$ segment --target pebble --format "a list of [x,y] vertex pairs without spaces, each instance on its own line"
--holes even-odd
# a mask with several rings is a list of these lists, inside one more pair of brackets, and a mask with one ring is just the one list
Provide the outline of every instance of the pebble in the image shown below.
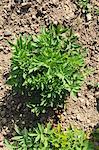
[[4,48],[1,46],[0,47],[0,52],[3,51]]
[[3,90],[4,88],[2,84],[0,84],[0,90]]
[[27,3],[22,3],[22,4],[21,8],[24,9],[29,9],[31,7],[31,3],[29,2],[25,2]]
[[87,123],[90,124],[92,122],[88,119],[87,118]]
[[81,93],[78,93],[78,96],[81,97]]
[[95,95],[96,98],[99,99],[99,92],[96,92]]
[[82,121],[80,122],[84,121],[84,119],[80,114],[77,114],[77,117],[76,117],[78,121]]
[[22,117],[22,114],[20,114],[20,117]]
[[85,104],[85,99],[83,98],[79,98],[80,102]]
[[32,15],[32,19],[33,21],[37,18],[36,17],[35,15]]
[[3,142],[4,141],[0,142],[0,147],[1,147],[5,146],[3,144]]
[[89,92],[87,95],[88,99],[93,100],[94,99],[93,94],[92,96]]
[[57,25],[58,23],[59,22],[55,20],[53,23],[55,24],[53,25]]
[[56,5],[58,4],[58,0],[52,0],[52,2],[55,6]]
[[20,104],[22,103],[18,104],[17,109],[18,110],[21,108],[22,104]]
[[17,14],[20,14],[21,13],[19,9],[17,10]]
[[14,0],[15,3],[21,3],[23,1],[21,0]]
[[87,17],[87,21],[90,21],[92,18],[91,14],[89,13],[85,16]]
[[11,36],[11,32],[9,31],[4,31],[4,36]]
[[37,2],[37,3],[41,4],[42,2],[42,0],[36,0]]
[[88,107],[90,104],[88,100],[86,100],[86,104],[84,104]]
[[25,125],[25,121],[22,121],[22,125]]
[[5,47],[3,51],[5,53],[3,54],[8,54],[10,51],[11,50],[7,47]]
[[3,36],[0,35],[0,41],[3,40]]
[[10,5],[10,8],[13,9],[15,8],[15,3],[13,1]]
[[1,111],[1,113],[0,113],[3,118],[5,115],[5,111]]
[[7,122],[6,118],[2,118],[2,124],[6,124]]

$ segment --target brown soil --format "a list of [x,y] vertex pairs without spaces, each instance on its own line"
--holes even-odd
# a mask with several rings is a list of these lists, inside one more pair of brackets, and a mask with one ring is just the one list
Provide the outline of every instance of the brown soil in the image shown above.
[[[17,95],[17,96],[10,94],[10,87],[5,83],[7,78],[10,67],[11,50],[7,44],[6,40],[14,40],[21,33],[33,34],[38,33],[42,25],[48,26],[52,22],[55,24],[61,23],[63,25],[72,27],[75,33],[79,38],[79,42],[85,46],[88,50],[88,54],[86,60],[86,64],[91,70],[89,77],[85,81],[83,85],[76,98],[68,98],[66,102],[66,109],[62,113],[57,116],[64,127],[66,127],[70,124],[83,128],[84,130],[88,130],[99,124],[99,88],[96,87],[97,83],[99,83],[99,16],[95,13],[95,9],[99,9],[99,4],[98,0],[91,0],[89,8],[89,16],[82,13],[81,9],[78,9],[75,3],[71,0],[32,0],[24,2],[23,3],[19,0],[2,0],[0,2],[0,133],[0,150],[4,150],[3,143],[2,145],[3,136],[9,133],[9,137],[13,130],[15,124],[16,124],[22,127],[22,125],[28,126],[32,126],[33,122],[35,119],[34,115],[30,111],[29,109],[25,107],[24,100]],[[16,2],[20,1],[21,3]],[[43,116],[42,119],[43,121]]]

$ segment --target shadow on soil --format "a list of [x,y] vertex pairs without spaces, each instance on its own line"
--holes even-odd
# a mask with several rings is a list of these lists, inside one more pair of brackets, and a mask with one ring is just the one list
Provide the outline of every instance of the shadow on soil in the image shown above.
[[42,123],[46,122],[51,118],[56,121],[57,123],[58,119],[56,116],[55,111],[51,110],[53,109],[48,109],[46,113],[47,114],[40,114],[37,118],[26,105],[26,101],[27,99],[21,96],[12,94],[13,93],[10,92],[6,93],[5,97],[4,97],[2,102],[0,102],[0,128],[1,132],[4,128],[5,131],[7,127],[9,131],[8,133],[8,137],[11,137],[14,130],[15,124],[20,128],[23,129],[25,126],[28,130],[28,128],[32,128],[37,125],[38,122]]
[[99,113],[99,98],[96,99],[97,105],[97,110]]
[[94,150],[99,150],[99,123],[95,126],[94,127],[91,134],[91,140],[94,144]]
[[[15,123],[19,128],[23,129],[24,127],[28,128],[26,129],[36,127],[38,122],[42,123],[46,123],[50,118],[53,119],[53,122],[56,123],[59,121],[57,117],[57,114],[62,110],[58,110],[57,113],[51,109],[48,109],[46,113],[47,114],[40,114],[39,118],[38,116],[37,118],[26,105],[26,102],[27,98],[25,98],[19,95],[14,95],[16,94],[11,93],[11,91],[6,93],[5,97],[3,97],[3,101],[1,102],[0,103],[0,129],[2,132],[3,128],[7,134],[6,135],[6,136],[8,139],[12,137],[14,133],[14,131]],[[94,141],[94,150],[99,150],[99,122],[93,129],[91,134],[91,138],[90,138],[93,143]],[[97,105],[97,109],[99,112],[99,101],[98,99]],[[6,127],[9,131],[7,133],[6,131]]]

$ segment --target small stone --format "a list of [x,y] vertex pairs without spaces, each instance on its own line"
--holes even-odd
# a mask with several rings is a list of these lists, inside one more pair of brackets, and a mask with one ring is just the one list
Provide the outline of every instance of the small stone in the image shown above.
[[5,115],[5,111],[1,111],[1,116],[4,117]]
[[99,99],[99,92],[96,92],[95,95],[96,98]]
[[0,84],[0,90],[3,90],[4,88],[2,84]]
[[5,146],[3,144],[3,142],[4,141],[0,142],[0,147],[1,147]]
[[0,47],[0,52],[3,51],[4,48],[1,46]]
[[53,23],[55,24],[53,25],[57,25],[58,23],[59,22],[55,20]]
[[87,123],[90,124],[92,122],[88,119],[87,118]]
[[42,2],[42,0],[36,0],[37,2],[37,3],[41,4]]
[[20,117],[22,117],[22,114],[20,114]]
[[14,0],[15,3],[21,3],[23,1],[21,0]]
[[[3,104],[2,100],[1,102],[2,97],[0,97],[0,106],[2,106]],[[1,109],[0,110],[2,110],[2,108],[0,107]]]
[[31,3],[29,2],[25,2],[27,3],[22,3],[22,7],[20,8],[25,9],[29,9],[31,7]]
[[77,118],[77,120],[80,120],[80,115],[78,113]]
[[89,94],[87,94],[88,99],[93,100],[94,99],[93,94],[92,96],[89,92]]
[[76,117],[78,121],[82,121],[80,122],[84,121],[84,119],[80,114],[77,114],[77,117]]
[[13,2],[10,4],[10,8],[13,9],[15,8],[15,2]]
[[21,13],[19,9],[17,10],[17,14],[20,14]]
[[7,109],[11,110],[9,109],[11,109],[11,105],[7,105]]
[[86,100],[86,106],[88,107],[90,104],[88,100]]
[[81,93],[78,93],[78,96],[81,97]]
[[6,133],[5,129],[2,129],[2,134],[5,135],[6,135]]
[[17,109],[18,110],[21,108],[22,104],[20,104],[22,103],[18,104]]
[[11,36],[11,32],[9,31],[4,31],[4,36],[7,36],[5,37],[10,36]]
[[2,124],[6,124],[7,122],[6,118],[2,118]]
[[15,18],[15,14],[12,14],[11,17],[12,20],[16,19]]
[[3,51],[5,53],[3,54],[8,54],[10,51],[11,50],[7,47],[5,47]]
[[36,17],[35,15],[32,15],[32,19],[33,21],[37,18]]
[[25,125],[25,121],[22,121],[22,124]]
[[90,123],[90,127],[94,128],[95,127],[95,123]]
[[58,4],[58,0],[52,0],[52,2],[55,6],[56,5]]
[[85,16],[87,17],[87,21],[90,21],[92,18],[91,14],[89,13]]
[[3,36],[0,35],[0,41],[3,40]]
[[61,121],[64,122],[65,118],[62,114],[60,117],[59,115],[59,119],[61,116]]

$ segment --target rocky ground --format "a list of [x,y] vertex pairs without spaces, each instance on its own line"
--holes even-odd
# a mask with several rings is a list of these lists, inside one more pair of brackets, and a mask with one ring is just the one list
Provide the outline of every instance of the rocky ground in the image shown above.
[[[26,33],[27,34],[34,34],[38,33],[43,25],[47,26],[51,23],[57,24],[59,23],[65,25],[63,26],[72,27],[75,33],[79,38],[79,42],[85,46],[88,50],[87,58],[86,59],[86,63],[90,70],[90,74],[86,80],[78,94],[78,96],[73,98],[69,97],[66,102],[66,109],[61,114],[56,112],[58,118],[64,127],[69,126],[67,125],[72,124],[82,128],[85,130],[93,129],[94,127],[99,125],[99,89],[96,84],[99,84],[99,12],[97,15],[96,10],[99,9],[99,0],[91,0],[88,10],[88,12],[85,16],[85,12],[78,8],[73,0],[28,0],[1,0],[0,3],[0,133],[0,150],[4,150],[3,144],[2,142],[5,135],[9,133],[9,137],[11,135],[15,124],[22,126],[32,126],[33,122],[35,119],[34,115],[30,111],[29,109],[25,107],[24,99],[18,96],[12,95],[10,87],[6,83],[6,79],[7,79],[10,67],[11,50],[7,43],[7,40],[14,40],[20,33],[22,34]],[[52,115],[53,117],[49,117],[54,119],[53,114]]]

